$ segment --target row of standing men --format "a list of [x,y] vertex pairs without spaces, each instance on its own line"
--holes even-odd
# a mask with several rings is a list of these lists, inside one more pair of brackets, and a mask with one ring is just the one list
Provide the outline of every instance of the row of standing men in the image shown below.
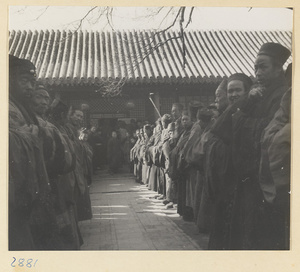
[[89,186],[92,181],[92,150],[86,141],[87,137],[84,131],[80,130],[83,117],[83,112],[79,109],[71,109],[56,97],[50,106],[50,97],[44,86],[37,84],[35,66],[28,60],[18,58],[10,55],[9,60],[9,250],[78,250],[83,243],[78,224],[78,222],[92,218],[91,203],[89,193]]
[[290,51],[282,45],[275,43],[265,43],[259,50],[254,66],[256,78],[254,82],[243,73],[237,73],[222,81],[216,91],[215,106],[205,108],[200,102],[194,101],[189,104],[189,108],[185,110],[181,104],[173,104],[171,114],[166,114],[157,120],[152,133],[151,125],[146,125],[141,129],[137,130],[138,140],[131,150],[131,160],[134,164],[134,172],[137,181],[147,185],[149,189],[158,192],[157,198],[162,200],[168,209],[176,204],[178,213],[186,220],[195,222],[200,232],[210,233],[208,249],[289,249],[290,205],[290,141],[291,125],[290,118],[291,96],[291,64],[285,72],[282,67],[290,55]]

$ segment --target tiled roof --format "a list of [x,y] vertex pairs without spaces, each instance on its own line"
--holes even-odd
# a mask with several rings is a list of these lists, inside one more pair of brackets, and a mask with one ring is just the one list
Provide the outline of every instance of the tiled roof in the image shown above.
[[[46,31],[11,31],[9,35],[9,53],[21,58],[29,59],[36,65],[39,79],[46,84],[54,85],[65,84],[92,84],[109,79],[123,79],[132,83],[184,83],[215,82],[226,76],[236,72],[242,72],[248,75],[253,75],[253,64],[259,48],[263,43],[272,41],[277,42],[291,49],[292,32],[286,31],[197,31],[185,31],[186,65],[183,69],[182,60],[182,43],[180,39],[174,39],[179,33],[170,31],[156,35],[154,31],[113,31],[109,32],[93,31],[79,31],[75,32],[56,30]],[[149,51],[150,45],[161,44],[156,51]]]

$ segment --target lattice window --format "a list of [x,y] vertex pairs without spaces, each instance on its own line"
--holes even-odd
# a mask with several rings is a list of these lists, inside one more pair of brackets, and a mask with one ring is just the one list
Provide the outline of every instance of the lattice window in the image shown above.
[[203,103],[206,107],[213,103],[215,99],[214,96],[208,96],[203,95],[205,96],[180,96],[179,99],[179,103],[183,104],[186,109],[188,108],[188,105],[190,101],[198,101]]
[[141,119],[139,120],[144,120],[146,115],[145,114],[145,100],[143,99],[132,99],[133,103],[134,102],[135,106],[131,111],[130,109],[129,114],[130,118]]
[[161,115],[166,114],[170,114],[171,112],[172,104],[176,102],[174,97],[169,97],[167,98],[160,98],[160,102],[161,106],[160,107],[160,111]]

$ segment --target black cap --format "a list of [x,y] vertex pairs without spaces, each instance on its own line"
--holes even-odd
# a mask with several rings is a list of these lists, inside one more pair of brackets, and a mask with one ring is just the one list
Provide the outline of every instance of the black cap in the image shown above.
[[36,76],[36,69],[33,63],[30,61],[26,59],[21,59],[12,55],[9,55],[9,70],[10,74],[12,72],[24,73],[28,73],[34,76]]
[[258,55],[265,55],[269,56],[273,58],[283,65],[287,60],[291,54],[291,52],[289,49],[278,43],[266,43],[262,45],[258,53]]
[[232,75],[228,78],[227,84],[228,84],[232,81],[234,80],[238,80],[243,82],[245,87],[249,90],[253,83],[250,77],[242,73],[236,73]]

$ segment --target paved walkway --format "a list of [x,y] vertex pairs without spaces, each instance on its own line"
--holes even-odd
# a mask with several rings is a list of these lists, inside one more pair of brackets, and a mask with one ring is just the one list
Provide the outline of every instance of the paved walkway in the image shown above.
[[186,222],[176,213],[176,208],[170,209],[166,209],[161,200],[149,199],[157,194],[149,189],[144,185],[137,184],[134,179],[132,174],[125,173],[110,175],[105,171],[99,171],[99,174],[95,175],[90,191],[92,204],[93,218],[90,220],[80,222],[80,228],[83,236],[84,244],[81,248],[83,250],[199,250],[207,248],[208,236],[204,234],[200,234],[193,222]]

